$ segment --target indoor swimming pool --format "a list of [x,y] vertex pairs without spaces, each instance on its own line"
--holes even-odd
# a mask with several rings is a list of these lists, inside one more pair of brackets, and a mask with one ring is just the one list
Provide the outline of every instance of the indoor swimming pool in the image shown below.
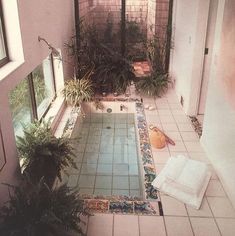
[[[71,187],[79,187],[80,193],[85,194],[111,196],[134,196],[142,198],[143,196],[142,177],[139,158],[139,139],[136,124],[135,103],[125,103],[125,105],[110,102],[105,104],[105,108],[102,112],[94,110],[91,105],[84,107],[85,115],[76,122],[72,136],[76,139],[75,144],[76,161],[78,169],[74,169],[70,174],[68,182]],[[120,106],[123,106],[120,111]]]

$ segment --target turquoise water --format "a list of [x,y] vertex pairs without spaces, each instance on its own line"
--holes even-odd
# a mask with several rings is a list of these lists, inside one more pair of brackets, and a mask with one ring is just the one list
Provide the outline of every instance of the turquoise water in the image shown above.
[[73,135],[79,138],[75,145],[76,151],[76,160],[78,167],[69,177],[69,185],[72,187],[78,187],[81,193],[85,193],[97,195],[113,195],[142,196],[141,185],[141,181],[139,169],[138,142],[136,138],[135,122],[135,118],[134,114],[106,113],[92,113],[91,116],[86,116],[79,127],[78,132]]

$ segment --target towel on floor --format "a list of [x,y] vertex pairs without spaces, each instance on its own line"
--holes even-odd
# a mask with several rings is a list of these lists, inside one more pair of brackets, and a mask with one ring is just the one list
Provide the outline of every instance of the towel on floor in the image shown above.
[[160,173],[155,179],[152,183],[153,186],[161,191],[182,201],[187,204],[192,206],[197,209],[199,209],[200,205],[211,175],[206,164],[201,162],[189,159],[183,156],[176,157],[171,157],[168,161],[163,169]]

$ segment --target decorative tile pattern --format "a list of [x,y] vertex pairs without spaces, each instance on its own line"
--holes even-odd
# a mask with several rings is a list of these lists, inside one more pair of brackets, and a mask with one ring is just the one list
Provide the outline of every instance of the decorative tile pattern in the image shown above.
[[[145,117],[143,104],[139,99],[127,98],[106,98],[99,98],[104,101],[127,101],[136,103],[136,109],[137,131],[139,135],[140,149],[140,160],[142,160],[143,174],[143,179],[145,191],[145,196],[146,201],[143,201],[141,198],[129,196],[96,196],[87,194],[83,194],[82,196],[85,202],[85,206],[92,212],[106,213],[109,212],[115,213],[134,214],[154,215],[158,214],[154,208],[149,201],[154,200],[159,200],[158,192],[151,184],[156,176],[156,172],[154,164],[153,157],[149,140],[147,124]],[[72,109],[71,116],[67,122],[66,128],[64,130],[65,135],[71,135],[73,129],[76,121],[79,115],[79,111]]]
[[198,134],[199,138],[201,137],[202,133],[202,125],[201,124],[195,116],[190,116],[191,122],[193,126],[196,133]]
[[109,206],[110,208],[109,209],[111,213],[119,213],[130,214],[134,213],[133,204],[133,202],[125,201],[110,201],[110,206]]
[[109,202],[110,201],[106,200],[90,199],[89,200],[85,200],[85,208],[88,209],[90,210],[88,211],[94,212],[94,211],[98,213],[107,213],[109,209]]
[[145,195],[146,199],[152,200],[151,199],[155,200],[159,199],[157,190],[153,188],[151,184],[153,180],[154,180],[156,176],[156,172],[154,164],[153,157],[151,150],[151,147],[149,141],[148,130],[146,121],[144,113],[144,108],[142,103],[138,102],[136,102],[136,109],[137,125],[139,134],[140,142],[140,153],[142,161],[144,177]]

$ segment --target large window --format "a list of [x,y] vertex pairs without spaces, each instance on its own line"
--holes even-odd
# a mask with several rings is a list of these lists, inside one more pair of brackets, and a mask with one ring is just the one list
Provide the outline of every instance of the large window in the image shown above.
[[4,65],[5,64],[9,61],[8,58],[8,54],[6,44],[6,39],[4,25],[4,21],[2,7],[1,0],[0,1],[0,66]]
[[55,97],[55,88],[53,72],[52,57],[50,56],[44,60],[42,64],[40,65],[33,71],[19,84],[11,92],[9,96],[10,105],[12,113],[15,135],[22,136],[23,126],[27,124],[36,119],[41,119],[47,111],[51,103]]

